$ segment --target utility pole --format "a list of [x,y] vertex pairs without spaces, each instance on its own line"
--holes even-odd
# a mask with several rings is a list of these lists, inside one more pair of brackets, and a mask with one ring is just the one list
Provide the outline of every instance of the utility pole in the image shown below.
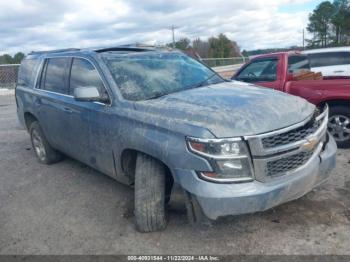
[[172,43],[174,49],[175,47],[175,32],[173,31],[179,27],[176,27],[173,25],[169,28],[172,32]]
[[303,27],[302,34],[303,47],[303,51],[305,48],[305,34],[304,29]]

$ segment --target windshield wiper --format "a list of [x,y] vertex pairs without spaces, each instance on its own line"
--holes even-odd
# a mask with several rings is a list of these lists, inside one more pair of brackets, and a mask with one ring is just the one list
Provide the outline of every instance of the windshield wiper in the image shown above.
[[151,100],[156,99],[167,95],[169,94],[157,93],[155,95],[146,99],[147,100]]

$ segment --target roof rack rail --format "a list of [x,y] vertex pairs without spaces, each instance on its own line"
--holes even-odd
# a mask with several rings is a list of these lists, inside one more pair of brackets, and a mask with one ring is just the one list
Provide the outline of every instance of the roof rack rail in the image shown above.
[[156,49],[160,49],[164,48],[169,49],[174,49],[170,46],[167,46],[163,44],[153,44],[141,43],[137,42],[133,44],[128,44],[122,45],[120,46],[127,47],[132,47],[143,48]]
[[111,47],[107,47],[94,49],[94,51],[99,53],[103,52],[120,51],[125,51],[138,52],[151,51],[155,49],[151,47],[141,47],[133,45],[121,45],[119,46]]
[[39,54],[54,53],[68,52],[71,51],[78,51],[82,49],[74,48],[67,48],[65,49],[58,49],[54,50],[42,51],[32,51],[28,54]]

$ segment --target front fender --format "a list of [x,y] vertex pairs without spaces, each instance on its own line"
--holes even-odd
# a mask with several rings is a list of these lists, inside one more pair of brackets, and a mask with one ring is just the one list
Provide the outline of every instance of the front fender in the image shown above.
[[[151,156],[165,164],[171,171],[176,167],[177,168],[204,171],[210,171],[211,168],[208,162],[204,159],[190,152],[187,147],[186,142],[185,135],[183,134],[149,124],[132,121],[132,127],[124,130],[122,135],[123,139],[120,149],[116,151],[116,159],[121,160],[122,155],[125,150],[133,150],[144,153]],[[122,172],[121,161],[118,161],[117,172]],[[178,179],[174,176],[175,181]]]

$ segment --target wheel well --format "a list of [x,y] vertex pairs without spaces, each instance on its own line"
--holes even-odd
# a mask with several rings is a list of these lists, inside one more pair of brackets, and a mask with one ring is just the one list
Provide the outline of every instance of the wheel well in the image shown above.
[[328,107],[337,106],[350,106],[350,101],[348,100],[330,100],[328,101],[324,101],[319,104],[319,106],[323,106],[323,105],[327,104],[330,106]]
[[27,111],[24,115],[25,124],[28,130],[29,130],[31,124],[35,121],[37,121],[37,118],[32,114],[28,112]]
[[[123,171],[130,179],[133,182],[135,178],[136,160],[138,152],[139,153],[141,153],[146,154],[143,152],[131,149],[127,149],[122,152],[121,159],[121,166]],[[155,160],[159,161],[165,167],[166,173],[166,188],[170,189],[171,190],[174,180],[170,169],[167,165],[158,159]]]

